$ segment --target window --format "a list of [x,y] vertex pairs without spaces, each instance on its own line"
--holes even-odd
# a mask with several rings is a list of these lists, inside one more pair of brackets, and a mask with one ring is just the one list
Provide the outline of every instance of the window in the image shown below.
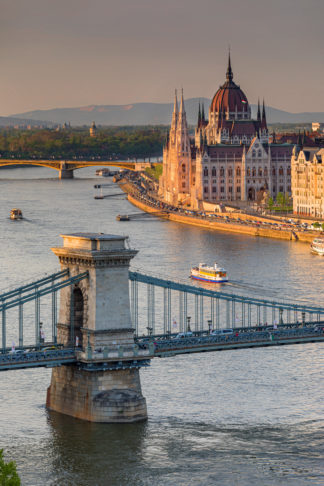
[[186,186],[185,182],[182,183],[182,188],[185,188]]
[[262,152],[260,148],[258,151],[258,157],[261,157],[262,156]]
[[224,169],[222,166],[220,169],[220,176],[223,177],[224,175]]
[[185,173],[186,172],[186,168],[185,164],[182,164],[182,172]]
[[204,189],[204,193],[208,193],[208,187],[205,186]]
[[220,189],[220,192],[223,193],[224,193],[224,189],[223,185]]
[[203,175],[206,177],[208,177],[208,168],[205,167],[204,170]]
[[228,171],[228,176],[231,177],[232,177],[232,171],[233,173],[232,168],[229,168]]
[[232,193],[232,186],[229,186],[228,191],[229,189],[229,193]]
[[281,166],[280,165],[279,172],[279,176],[285,175],[284,174],[283,167]]
[[248,166],[247,171],[247,176],[250,176],[251,174],[250,168]]
[[261,178],[262,176],[262,169],[260,166],[258,170],[258,174]]
[[252,150],[252,157],[255,157],[256,155],[256,151],[254,150]]
[[216,177],[216,169],[214,166],[212,169],[212,176],[215,177]]
[[216,188],[214,185],[212,188],[212,192],[215,193],[217,192]]
[[236,191],[238,193],[242,192],[241,191],[241,187],[239,186],[237,186]]
[[287,175],[290,176],[291,174],[291,169],[289,166],[287,169]]
[[239,176],[241,175],[241,171],[240,167],[237,167],[236,171],[236,175]]
[[284,191],[284,190],[283,186],[280,186],[279,188],[279,192],[283,193]]
[[266,166],[264,169],[264,176],[267,177],[268,175],[268,170]]
[[254,176],[255,178],[256,174],[256,169],[254,166],[252,169],[252,176]]
[[276,174],[276,170],[274,167],[272,170],[272,175],[275,176]]

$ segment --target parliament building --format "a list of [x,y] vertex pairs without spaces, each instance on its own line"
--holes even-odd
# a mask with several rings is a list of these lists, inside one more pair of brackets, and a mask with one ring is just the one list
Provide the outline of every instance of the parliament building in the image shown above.
[[293,145],[288,143],[276,143],[275,136],[269,137],[264,102],[262,108],[258,102],[257,119],[252,118],[250,105],[245,94],[233,80],[230,55],[229,57],[225,83],[216,91],[209,108],[208,121],[205,117],[204,106],[198,106],[198,119],[194,138],[189,138],[184,101],[182,92],[179,106],[176,92],[170,130],[163,151],[163,173],[159,181],[159,196],[172,205],[182,204],[197,209],[203,209],[203,202],[216,203],[234,201],[255,201],[263,196],[265,192],[274,198],[279,192],[291,194],[291,160]]

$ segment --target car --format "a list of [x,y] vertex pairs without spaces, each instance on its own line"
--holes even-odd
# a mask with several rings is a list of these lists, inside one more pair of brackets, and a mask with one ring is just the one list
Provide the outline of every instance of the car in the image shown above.
[[210,333],[213,335],[232,335],[234,333],[233,329],[218,329],[220,330],[215,330]]
[[193,332],[189,331],[185,332],[182,332],[178,333],[175,337],[175,339],[178,339],[187,337],[191,337],[193,336]]

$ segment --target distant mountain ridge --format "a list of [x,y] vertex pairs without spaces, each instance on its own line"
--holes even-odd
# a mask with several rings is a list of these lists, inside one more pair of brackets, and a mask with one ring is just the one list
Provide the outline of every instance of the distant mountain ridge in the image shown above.
[[[40,123],[39,120],[45,122],[61,124],[65,122],[69,122],[74,126],[90,125],[94,120],[97,125],[169,125],[171,121],[171,116],[173,107],[173,103],[151,103],[138,103],[123,105],[91,105],[82,107],[68,108],[60,108],[45,110],[37,110],[11,115],[11,119],[19,118]],[[309,123],[315,121],[320,122],[324,122],[324,112],[314,112],[292,113],[270,107],[266,107],[267,119],[268,123]],[[184,101],[189,125],[195,125],[197,121],[198,107],[199,102],[204,103],[206,115],[207,114],[211,100],[206,98],[191,98]],[[257,109],[256,105],[251,105],[253,118],[256,114]]]

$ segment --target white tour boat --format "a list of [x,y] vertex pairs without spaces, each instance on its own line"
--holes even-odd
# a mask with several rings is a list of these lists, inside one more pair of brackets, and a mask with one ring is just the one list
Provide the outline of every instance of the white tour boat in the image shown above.
[[200,263],[198,267],[191,267],[191,278],[197,280],[215,283],[220,283],[229,281],[228,280],[226,269],[219,267],[216,262],[213,266],[209,266],[204,263]]
[[323,256],[324,254],[324,238],[315,238],[311,244],[311,250],[312,252]]

